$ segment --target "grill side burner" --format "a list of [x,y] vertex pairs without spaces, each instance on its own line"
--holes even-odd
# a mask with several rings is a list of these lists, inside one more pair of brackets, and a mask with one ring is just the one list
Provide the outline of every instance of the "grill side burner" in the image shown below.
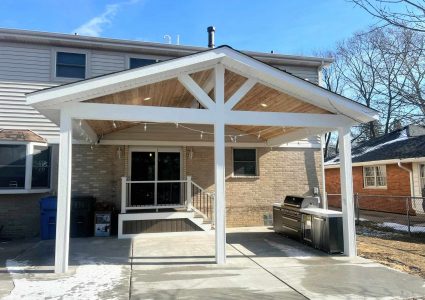
[[273,214],[274,220],[276,220],[275,225],[275,231],[280,232],[290,237],[300,240],[302,240],[302,214],[300,211],[301,208],[310,207],[318,207],[319,202],[318,197],[310,197],[290,196],[286,196],[285,200],[280,207],[274,207]]

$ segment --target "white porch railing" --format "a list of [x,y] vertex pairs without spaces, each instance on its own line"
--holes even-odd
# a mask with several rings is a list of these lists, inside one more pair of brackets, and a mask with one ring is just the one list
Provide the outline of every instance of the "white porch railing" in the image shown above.
[[[205,220],[212,221],[214,214],[214,193],[207,192],[199,185],[192,181],[191,176],[188,176],[186,180],[165,180],[143,181],[134,181],[130,180],[126,177],[122,177],[121,194],[121,213],[124,214],[131,210],[159,209],[174,208],[185,208],[189,211],[194,211],[202,216]],[[158,186],[163,186],[159,190]]]

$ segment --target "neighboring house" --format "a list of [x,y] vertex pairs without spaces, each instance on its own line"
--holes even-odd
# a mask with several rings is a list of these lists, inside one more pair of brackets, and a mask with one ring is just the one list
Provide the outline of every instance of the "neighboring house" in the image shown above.
[[[47,195],[57,195],[59,127],[42,114],[48,115],[48,111],[41,112],[26,104],[24,96],[28,93],[128,69],[140,67],[204,51],[208,48],[152,43],[20,30],[0,29],[0,152],[0,226],[4,226],[2,235],[13,237],[37,236],[39,232],[39,199]],[[142,205],[160,206],[161,202],[181,202],[181,186],[156,183],[161,177],[176,180],[186,180],[188,175],[199,188],[192,192],[198,196],[194,201],[211,201],[209,192],[213,192],[213,155],[211,127],[200,125],[188,125],[189,129],[171,124],[132,124],[116,121],[92,123],[90,129],[85,121],[73,125],[74,129],[81,132],[81,136],[74,137],[72,195],[92,195],[100,202],[113,202],[120,210],[122,195],[122,177],[156,181],[143,187],[133,184],[132,197],[138,193],[147,199],[137,202]],[[322,163],[319,140],[315,137],[285,144],[272,148],[265,143],[266,139],[280,135],[284,129],[266,128],[262,131],[242,131],[235,127],[226,129],[227,142],[232,144],[226,149],[227,203],[227,225],[232,226],[263,225],[263,216],[271,212],[272,203],[279,201],[288,194],[311,194],[314,187],[322,187]],[[320,69],[330,63],[329,59],[251,52],[243,52],[255,58],[318,85]],[[170,101],[178,98],[195,103],[188,95],[178,96],[182,91],[182,86],[174,81],[173,88],[177,93],[168,95]],[[279,100],[279,92],[271,90],[267,96]],[[305,109],[306,105],[298,105],[296,101],[289,102],[297,109]],[[211,82],[204,78],[205,88],[211,90]],[[230,72],[225,74],[233,77],[237,84],[238,76]],[[265,106],[274,104],[264,98]],[[143,104],[150,105],[147,96]],[[98,140],[100,144],[93,146]]]
[[[361,208],[380,211],[395,212],[406,212],[406,203],[404,198],[392,198],[388,196],[425,197],[425,127],[416,125],[410,125],[403,128],[358,145],[352,149],[353,179],[354,193],[361,195],[368,195],[360,203]],[[339,166],[339,156],[326,159],[325,166],[326,190],[328,197],[329,206],[340,207],[340,197],[331,195],[340,194]],[[416,212],[423,212],[423,201],[417,199],[411,203]]]

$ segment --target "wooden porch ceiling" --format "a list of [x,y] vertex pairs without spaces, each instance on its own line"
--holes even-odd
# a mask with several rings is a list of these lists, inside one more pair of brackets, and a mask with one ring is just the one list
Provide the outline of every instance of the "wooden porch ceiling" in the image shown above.
[[[88,100],[84,102],[98,103],[119,104],[186,108],[202,109],[204,108],[180,82],[177,78],[173,78],[159,82],[120,92]],[[264,85],[260,83],[256,83],[252,89],[236,104],[233,110],[246,111],[283,112],[304,113],[325,114],[329,114],[330,112]],[[281,127],[237,126],[230,126],[244,133],[256,135],[261,131],[261,140],[266,140],[295,130],[299,128]],[[89,124],[98,135],[104,135],[138,125],[141,123],[124,122],[118,121],[103,121],[87,120]],[[247,81],[247,78],[225,69],[225,102]],[[211,82],[213,79],[213,69],[191,74],[192,79],[213,99],[214,90]]]

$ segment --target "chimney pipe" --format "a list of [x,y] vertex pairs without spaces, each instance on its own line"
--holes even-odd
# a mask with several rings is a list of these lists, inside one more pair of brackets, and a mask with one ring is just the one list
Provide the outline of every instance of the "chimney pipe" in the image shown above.
[[215,46],[215,28],[214,26],[210,26],[207,28],[208,36],[208,47],[210,48],[214,48]]

